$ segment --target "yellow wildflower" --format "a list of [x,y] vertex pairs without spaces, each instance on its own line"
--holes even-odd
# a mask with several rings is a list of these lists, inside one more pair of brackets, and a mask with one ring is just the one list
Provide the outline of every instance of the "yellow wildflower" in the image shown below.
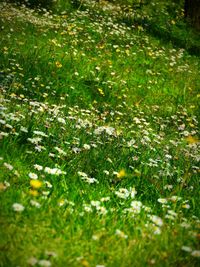
[[62,66],[62,65],[59,61],[55,61],[57,62],[55,63],[57,68],[61,68]]
[[39,194],[37,190],[31,190],[30,189],[29,194],[33,196],[38,196],[38,194]]
[[2,183],[0,183],[0,191],[3,190],[7,189],[6,188],[6,186]]
[[103,96],[105,96],[104,91],[100,88],[98,88],[99,94]]
[[37,189],[41,187],[42,186],[42,182],[38,180],[30,180],[30,184],[32,187],[33,188]]
[[84,259],[81,260],[81,265],[84,267],[89,267],[90,265],[88,261]]
[[65,200],[64,199],[60,199],[62,200],[59,200],[58,204],[59,206],[63,206],[65,204]]
[[121,179],[122,178],[126,176],[126,173],[124,169],[121,169],[117,174],[117,178]]
[[187,137],[186,136],[186,141],[190,144],[194,144],[199,143],[199,140],[197,138],[190,135]]

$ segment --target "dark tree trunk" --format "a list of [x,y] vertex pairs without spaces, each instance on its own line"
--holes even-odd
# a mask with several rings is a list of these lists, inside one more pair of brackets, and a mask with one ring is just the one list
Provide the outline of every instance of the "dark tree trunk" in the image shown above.
[[200,30],[200,0],[185,0],[184,13],[185,11],[185,18],[188,19],[193,26],[199,30]]

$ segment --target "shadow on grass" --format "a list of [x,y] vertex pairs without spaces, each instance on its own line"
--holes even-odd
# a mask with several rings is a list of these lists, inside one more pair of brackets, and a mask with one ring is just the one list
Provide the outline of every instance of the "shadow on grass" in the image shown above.
[[121,18],[120,20],[127,25],[131,26],[134,25],[138,26],[142,26],[145,31],[151,35],[161,40],[162,42],[167,43],[171,43],[174,47],[179,48],[185,49],[190,55],[199,56],[200,56],[200,35],[196,30],[192,29],[190,25],[183,21],[180,22],[176,25],[160,25],[159,22],[153,21],[149,21],[148,19],[142,18],[144,19],[126,18]]

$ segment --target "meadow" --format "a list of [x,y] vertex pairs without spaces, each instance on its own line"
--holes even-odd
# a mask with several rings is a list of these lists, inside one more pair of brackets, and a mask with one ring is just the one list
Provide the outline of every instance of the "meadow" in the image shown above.
[[172,1],[145,1],[150,3],[140,6],[129,1],[99,2],[91,0],[73,1],[57,0],[51,8],[42,7],[35,9],[21,3],[20,5],[7,1],[0,1],[1,52],[0,57],[0,221],[0,267],[50,266],[55,267],[126,267],[165,266],[188,267],[199,266],[200,250],[200,189],[199,182],[200,166],[199,115],[200,89],[200,35],[185,21],[182,6]]

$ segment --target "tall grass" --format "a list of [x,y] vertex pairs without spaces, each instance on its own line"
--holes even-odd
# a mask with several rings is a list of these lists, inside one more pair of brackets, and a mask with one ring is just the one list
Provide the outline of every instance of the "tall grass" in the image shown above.
[[[199,125],[199,56],[189,50],[189,45],[184,47],[175,44],[170,40],[175,30],[186,35],[187,29],[191,31],[190,45],[195,44],[198,48],[198,35],[184,23],[182,14],[169,12],[165,14],[168,5],[151,0],[150,6],[144,5],[135,12],[134,8],[103,1],[81,1],[81,5],[66,1],[57,1],[57,7],[51,11],[40,7],[35,10],[22,6],[1,2],[1,65],[0,80],[1,84],[0,133],[1,144],[0,157],[0,217],[2,228],[0,235],[0,266],[104,266],[108,267],[113,266],[198,266],[200,254],[199,247]],[[173,33],[165,39],[149,30],[148,22],[156,23],[150,9],[154,5],[160,8],[158,31],[164,32],[164,20],[168,17],[168,29]]]

